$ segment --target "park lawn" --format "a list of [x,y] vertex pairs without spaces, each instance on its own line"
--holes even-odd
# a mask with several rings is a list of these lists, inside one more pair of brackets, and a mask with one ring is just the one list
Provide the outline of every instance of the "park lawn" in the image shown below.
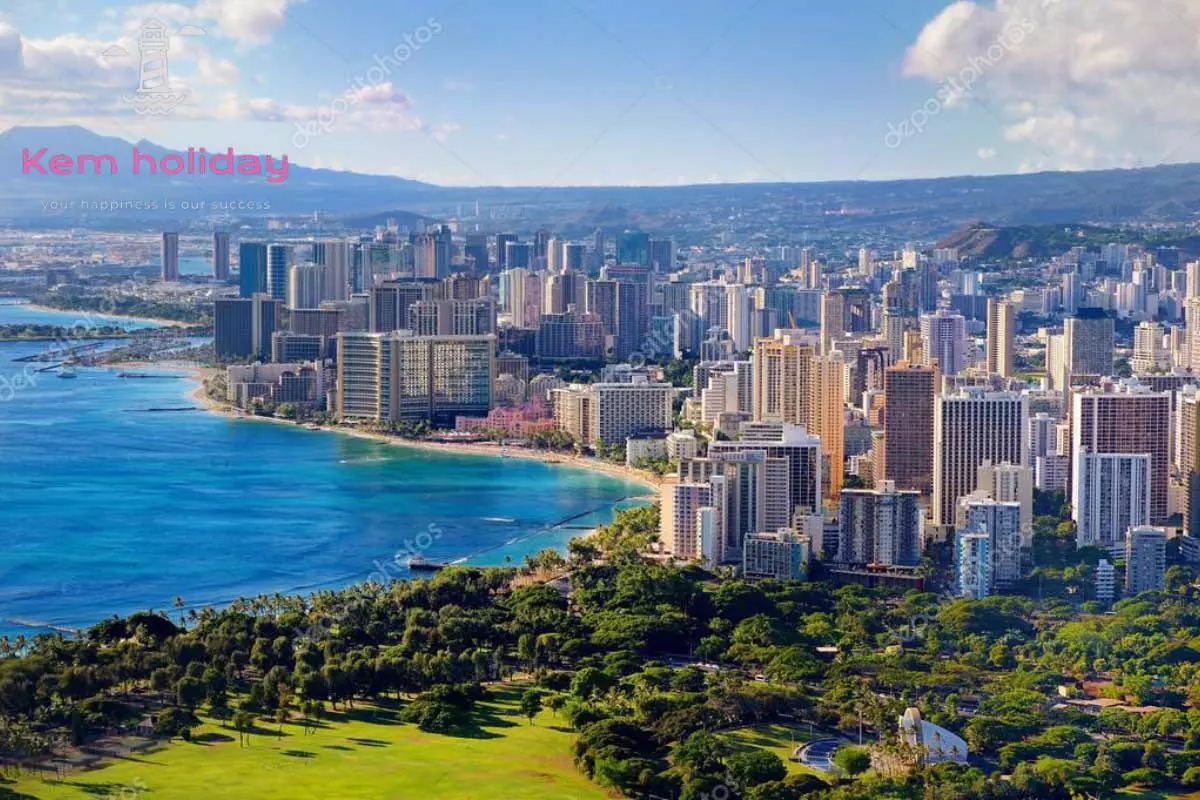
[[434,797],[455,800],[502,797],[535,800],[599,800],[612,797],[574,769],[571,754],[572,734],[547,710],[530,723],[517,713],[519,690],[497,688],[495,699],[479,705],[469,725],[455,735],[429,734],[395,719],[396,704],[360,704],[346,713],[327,711],[318,732],[305,735],[299,722],[284,724],[282,738],[277,738],[278,725],[261,719],[248,747],[239,747],[237,732],[207,720],[190,743],[176,740],[165,747],[132,755],[89,771],[73,773],[62,781],[25,777],[13,783],[0,782],[0,798],[51,800],[85,800],[100,797],[145,800],[192,800],[199,798],[318,800],[349,798],[403,800]]
[[764,750],[778,755],[783,761],[790,774],[810,774],[824,778],[824,773],[789,759],[793,748],[810,740],[807,726],[795,726],[779,723],[770,723],[722,732],[719,736],[737,751]]

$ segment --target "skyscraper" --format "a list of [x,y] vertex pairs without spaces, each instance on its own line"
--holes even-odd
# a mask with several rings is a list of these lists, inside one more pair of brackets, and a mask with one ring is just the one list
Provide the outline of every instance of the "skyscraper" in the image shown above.
[[934,469],[934,407],[940,378],[937,369],[901,361],[885,371],[884,477],[894,482],[897,488],[916,491],[927,498],[933,495]]
[[229,282],[230,272],[230,236],[228,232],[216,231],[214,235],[213,250],[213,280],[224,283]]
[[496,262],[497,268],[500,272],[512,266],[521,266],[519,265],[510,265],[509,260],[509,252],[508,245],[519,241],[517,234],[503,233],[499,233],[496,238],[497,257]]
[[839,292],[826,292],[821,296],[820,315],[820,355],[826,355],[832,351],[834,344],[843,337],[846,327],[846,305],[844,296]]
[[652,267],[650,247],[650,238],[648,234],[638,231],[625,231],[617,236],[616,265],[636,265],[648,268]]
[[1114,320],[1100,308],[1080,308],[1075,316],[1067,318],[1064,322],[1064,335],[1066,367],[1070,376],[1085,375],[1101,377],[1111,376],[1113,369],[1114,339],[1115,332]]
[[989,374],[1012,378],[1015,373],[1014,364],[1016,324],[1015,307],[1011,302],[990,298],[987,302],[987,370]]
[[287,308],[292,309],[309,309],[318,308],[325,298],[323,294],[325,283],[325,267],[315,264],[301,264],[291,267],[289,272],[288,289],[288,301]]
[[1081,448],[1074,455],[1072,483],[1072,515],[1077,527],[1077,547],[1093,546],[1103,548],[1117,557],[1124,552],[1127,531],[1132,527],[1149,524],[1151,496],[1151,457],[1146,454],[1115,454],[1093,453]]
[[885,481],[879,490],[847,489],[841,492],[839,503],[839,546],[837,560],[843,564],[913,566],[920,562],[924,546],[923,537],[924,511],[917,492],[897,490],[893,484]]
[[160,253],[160,278],[164,281],[177,282],[180,276],[179,263],[179,234],[175,232],[163,232]]
[[266,269],[267,291],[274,299],[287,302],[288,297],[288,284],[289,270],[292,264],[292,248],[288,245],[275,243],[268,246],[267,253]]
[[1145,526],[1139,526],[1130,530],[1125,551],[1126,565],[1126,592],[1132,596],[1147,591],[1161,591],[1165,586],[1166,552],[1167,533],[1165,529]]
[[314,262],[324,268],[324,286],[322,292],[323,299],[333,301],[343,301],[348,300],[350,292],[352,261],[352,251],[350,242],[336,240],[327,240],[314,243]]
[[252,242],[241,242],[239,246],[239,293],[241,297],[248,298],[257,293],[265,293],[267,289],[267,248],[265,244]]
[[1075,393],[1072,398],[1071,415],[1071,454],[1073,458],[1081,451],[1103,454],[1146,454],[1150,456],[1150,523],[1158,524],[1170,516],[1168,491],[1171,457],[1169,420],[1173,417],[1171,392],[1156,392],[1134,379],[1128,379]]
[[[961,498],[969,494],[977,487],[979,466],[986,461],[1024,465],[1027,457],[1028,421],[1028,397],[1021,395],[970,387],[953,394],[939,396],[935,404],[934,428],[933,516],[935,525],[952,525],[955,521],[955,510]],[[888,409],[890,417],[891,400],[889,396]]]
[[485,416],[492,406],[495,370],[495,338],[491,336],[416,336],[407,331],[394,331],[390,333],[339,333],[338,338],[338,408],[341,418],[363,418],[413,422],[424,421],[442,425],[451,424],[457,415]]
[[955,558],[957,587],[959,596],[970,600],[980,600],[992,595],[992,561],[990,549],[991,536],[986,532],[968,528],[963,528],[956,531],[955,542]]
[[828,497],[837,498],[844,482],[845,434],[845,389],[847,366],[842,354],[836,352],[827,356],[814,359],[812,365],[812,398],[809,404],[810,409],[809,430],[820,438],[823,456],[827,459],[827,470],[822,473],[828,476]]
[[664,275],[674,272],[676,268],[676,245],[674,239],[650,239],[649,246],[651,267],[658,275]]
[[752,371],[754,388],[752,413],[755,420],[784,422],[799,425],[806,425],[811,417],[811,405],[813,396],[812,363],[815,353],[815,346],[778,330],[774,339],[759,339],[754,346]]
[[926,366],[937,366],[942,375],[955,376],[966,367],[966,338],[965,319],[962,315],[942,309],[934,313],[920,317],[920,327]]
[[221,298],[214,301],[214,349],[219,360],[252,358],[267,359],[271,356],[272,334],[280,327],[282,304],[265,294],[257,294],[250,298]]
[[821,508],[822,462],[819,439],[809,435],[805,428],[780,422],[743,422],[740,426],[740,438],[736,441],[713,441],[709,447],[709,458],[720,458],[727,453],[762,452],[766,459],[766,506],[761,527],[765,530],[775,530],[791,526],[797,510],[818,514]]
[[964,528],[988,534],[989,540],[989,552],[991,563],[991,581],[994,586],[1007,587],[1017,582],[1021,576],[1021,505],[1014,502],[1000,502],[992,498],[968,498],[963,501]]

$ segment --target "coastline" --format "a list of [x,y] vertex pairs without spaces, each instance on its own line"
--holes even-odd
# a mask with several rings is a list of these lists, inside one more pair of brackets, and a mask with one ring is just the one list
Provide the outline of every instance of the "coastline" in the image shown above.
[[[574,455],[507,445],[503,447],[491,442],[440,442],[405,439],[338,425],[318,425],[321,430],[395,446],[428,451],[498,458],[518,458],[541,461],[552,466],[565,466],[600,473],[641,485],[647,490],[646,498],[652,496],[657,499],[661,486],[667,483],[667,478],[628,467]],[[208,367],[192,367],[151,362],[130,362],[119,366],[125,367],[167,369],[187,372],[198,385],[187,396],[207,412],[235,420],[268,422],[293,427],[302,427],[295,422],[271,417],[262,417],[238,411],[210,399],[205,392],[204,380],[220,373],[219,369]]]
[[[150,323],[160,327],[181,328],[192,327],[192,323],[170,320],[106,313],[81,309],[64,309],[31,303],[16,304],[35,311],[68,315],[75,314],[87,319],[111,320]],[[72,327],[67,324],[62,327]]]

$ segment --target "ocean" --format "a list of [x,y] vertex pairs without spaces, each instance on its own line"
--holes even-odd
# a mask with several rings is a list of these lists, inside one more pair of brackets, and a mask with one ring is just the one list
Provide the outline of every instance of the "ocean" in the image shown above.
[[[0,459],[4,476],[0,507],[0,635],[28,634],[53,627],[80,628],[112,615],[147,609],[169,609],[177,596],[191,609],[264,593],[303,593],[380,577],[409,577],[402,552],[417,552],[429,560],[487,565],[519,564],[525,556],[548,547],[564,550],[567,541],[590,527],[610,521],[615,507],[639,504],[631,497],[648,494],[646,486],[606,475],[524,459],[436,453],[260,421],[232,420],[194,408],[194,381],[163,370],[138,370],[161,378],[120,378],[116,369],[78,369],[74,381],[34,372],[14,359],[44,351],[51,343],[0,343]],[[0,305],[0,324],[18,321],[72,323],[77,316]]]

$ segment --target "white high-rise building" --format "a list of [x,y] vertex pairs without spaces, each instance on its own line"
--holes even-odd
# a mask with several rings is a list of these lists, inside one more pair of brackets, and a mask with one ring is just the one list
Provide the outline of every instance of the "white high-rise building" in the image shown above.
[[160,280],[174,282],[179,280],[180,275],[179,262],[179,234],[175,232],[163,232],[160,253]]
[[956,375],[966,367],[966,337],[965,318],[959,314],[942,309],[935,313],[922,316],[919,321],[926,367],[936,364],[943,375],[948,377]]
[[969,529],[961,529],[956,532],[955,545],[956,574],[959,597],[975,600],[984,599],[992,594],[992,561],[990,551],[991,536],[986,532]]
[[315,243],[315,262],[325,268],[325,279],[322,299],[332,301],[348,301],[350,292],[350,275],[353,264],[352,243],[338,240],[328,240]]
[[1097,564],[1095,581],[1096,591],[1096,598],[1099,602],[1109,605],[1114,601],[1116,592],[1115,567],[1106,559],[1101,559]]
[[996,501],[1003,503],[1017,503],[1020,507],[1021,546],[1028,547],[1032,546],[1033,508],[1033,500],[1035,484],[1035,474],[1033,466],[1021,466],[1007,463],[995,465],[986,462],[979,467],[977,488]]
[[324,295],[326,268],[316,264],[304,264],[293,266],[290,271],[288,286],[288,308],[292,310],[299,309],[315,309],[320,307],[321,302],[325,299]]
[[1001,502],[985,498],[968,498],[963,501],[965,528],[977,532],[985,532],[989,537],[989,551],[991,562],[991,580],[993,585],[999,587],[1010,586],[1021,578],[1021,505],[1014,502]]
[[809,435],[805,427],[778,422],[743,422],[740,426],[740,437],[735,441],[712,441],[709,446],[709,458],[719,459],[728,453],[762,452],[766,459],[766,485],[765,506],[761,530],[771,531],[791,526],[797,509],[802,509],[810,513],[821,513],[822,452],[819,438]]
[[979,467],[985,462],[1026,465],[1028,456],[1028,396],[1004,392],[993,392],[977,387],[966,387],[957,393],[939,396],[935,403],[934,428],[934,460],[933,515],[935,525],[950,525],[954,523],[958,501],[977,488]]
[[[713,487],[708,483],[682,483],[663,487],[660,514],[660,529],[664,548],[676,558],[687,560],[700,559],[703,553],[701,524],[702,520],[701,509],[713,508]],[[708,516],[706,521],[710,526],[718,524],[720,513]],[[713,531],[714,536],[720,535]]]
[[1149,524],[1151,495],[1151,459],[1149,455],[1090,453],[1082,448],[1075,453],[1072,481],[1072,514],[1077,526],[1077,545],[1101,547],[1118,557],[1124,553],[1126,532],[1132,527]]
[[1171,353],[1163,346],[1164,334],[1162,326],[1155,322],[1149,320],[1139,323],[1134,332],[1134,347],[1130,362],[1130,366],[1135,373],[1144,373],[1168,369],[1171,361]]

